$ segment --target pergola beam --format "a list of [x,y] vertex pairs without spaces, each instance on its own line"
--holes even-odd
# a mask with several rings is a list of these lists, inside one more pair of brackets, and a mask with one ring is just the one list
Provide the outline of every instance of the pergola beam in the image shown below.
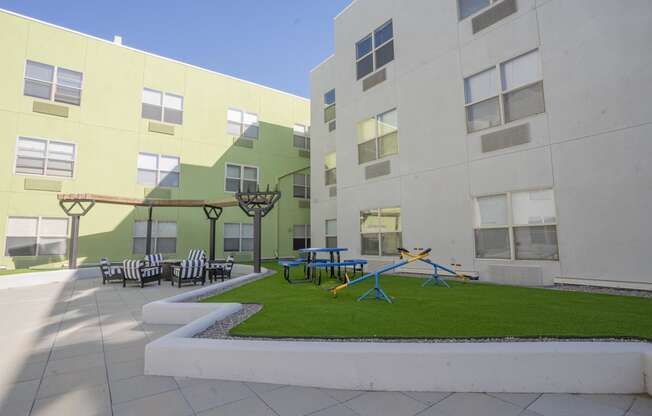
[[148,207],[194,207],[201,208],[205,206],[210,206],[223,208],[239,206],[238,201],[234,198],[227,198],[212,200],[178,200],[154,199],[144,198],[144,199],[91,194],[58,194],[59,201],[68,202],[91,202],[109,204]]

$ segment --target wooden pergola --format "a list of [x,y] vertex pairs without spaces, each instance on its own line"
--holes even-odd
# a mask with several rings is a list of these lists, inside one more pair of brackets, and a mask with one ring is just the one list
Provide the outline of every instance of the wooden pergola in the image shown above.
[[165,199],[133,198],[92,194],[58,194],[59,204],[66,214],[72,218],[72,222],[70,231],[69,268],[73,269],[77,268],[77,261],[80,217],[86,215],[96,203],[116,205],[123,205],[148,208],[146,254],[151,254],[152,218],[154,208],[202,208],[210,224],[209,255],[211,260],[215,260],[215,234],[216,222],[221,215],[223,208],[240,206],[236,198],[230,198],[211,200],[169,200]]

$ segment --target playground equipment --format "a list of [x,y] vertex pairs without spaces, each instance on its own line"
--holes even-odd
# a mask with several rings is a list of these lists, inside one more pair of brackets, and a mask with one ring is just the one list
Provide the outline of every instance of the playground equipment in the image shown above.
[[465,280],[472,279],[472,277],[459,273],[431,261],[428,257],[432,249],[421,249],[416,253],[411,253],[407,250],[403,248],[398,249],[401,261],[387,265],[375,271],[369,273],[353,280],[349,280],[348,276],[345,274],[346,283],[329,289],[334,298],[340,290],[356,285],[373,277],[375,279],[374,286],[358,298],[358,301],[365,299],[373,293],[377,300],[384,300],[392,304],[391,298],[385,292],[380,285],[380,275],[387,272],[400,268],[410,263],[420,261],[432,266],[434,270],[433,275],[424,282],[421,286],[436,285],[441,285],[450,288],[450,286],[442,279],[438,272],[438,269],[443,270],[458,278]]

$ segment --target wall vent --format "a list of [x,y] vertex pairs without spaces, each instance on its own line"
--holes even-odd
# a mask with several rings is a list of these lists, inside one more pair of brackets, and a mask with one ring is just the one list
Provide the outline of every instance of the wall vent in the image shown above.
[[337,187],[335,186],[333,186],[329,188],[329,197],[336,197],[337,195]]
[[508,265],[490,265],[488,268],[488,276],[490,281],[503,284],[510,284],[528,286],[539,286],[543,285],[543,271],[542,267],[538,266]]
[[529,124],[523,124],[487,134],[481,136],[481,140],[482,152],[485,153],[528,143],[531,141]]
[[472,19],[472,29],[474,34],[483,30],[512,14],[516,13],[517,9],[516,0],[504,0],[482,13]]
[[24,178],[24,190],[33,190],[53,192],[60,192],[62,189],[62,182],[44,179],[34,178]]
[[299,200],[298,203],[299,208],[304,209],[309,209],[310,207],[310,201],[308,200]]
[[310,159],[310,151],[303,150],[299,150],[298,153],[299,157],[307,158]]
[[382,162],[369,165],[365,167],[365,179],[371,179],[376,178],[382,176],[389,175],[391,172],[391,168],[390,161],[388,160]]
[[245,148],[253,149],[254,147],[254,141],[252,140],[241,138],[235,139],[234,137],[234,146],[237,146]]
[[173,135],[175,134],[175,130],[174,126],[169,125],[150,121],[148,127],[148,131],[151,132],[169,135]]
[[386,67],[380,70],[364,79],[362,85],[363,91],[366,91],[381,83],[385,81],[387,76],[386,71]]
[[69,107],[54,104],[37,101],[33,101],[33,112],[67,118],[69,115]]

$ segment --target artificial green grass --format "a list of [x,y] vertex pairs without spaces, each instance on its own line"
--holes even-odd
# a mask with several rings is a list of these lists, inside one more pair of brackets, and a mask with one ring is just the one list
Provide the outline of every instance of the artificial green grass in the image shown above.
[[[381,282],[384,289],[393,298],[394,304],[374,300],[356,301],[357,297],[373,285],[372,279],[359,285],[344,289],[334,298],[324,289],[337,285],[336,281],[327,279],[319,287],[312,284],[287,284],[280,272],[275,275],[205,300],[211,302],[259,303],[265,305],[261,311],[230,331],[232,335],[277,337],[416,338],[554,337],[571,338],[598,337],[636,338],[652,340],[652,303],[651,299],[576,292],[568,292],[477,283],[450,282],[451,289],[440,287],[421,287],[423,279],[382,275]],[[265,267],[279,270],[278,265],[267,263]],[[292,271],[297,278],[303,271],[298,268]]]
[[6,276],[20,274],[34,272],[34,270],[28,269],[9,269],[5,270],[0,270],[0,276]]

